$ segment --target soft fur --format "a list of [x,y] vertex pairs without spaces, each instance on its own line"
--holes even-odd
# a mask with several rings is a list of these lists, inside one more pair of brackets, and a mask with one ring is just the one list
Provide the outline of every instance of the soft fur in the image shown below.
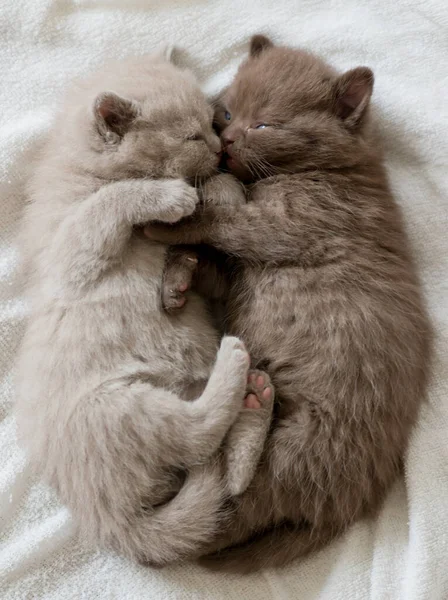
[[379,149],[371,130],[368,107],[373,87],[373,73],[363,66],[341,75],[309,52],[274,46],[269,39],[257,35],[251,43],[251,54],[217,104],[216,117],[228,158],[228,169],[248,184],[245,195],[229,174],[215,176],[203,189],[204,202],[196,217],[173,226],[149,226],[146,231],[150,237],[167,243],[210,244],[236,258],[240,268],[232,275],[227,310],[227,331],[244,339],[254,365],[268,370],[277,392],[276,421],[267,442],[261,466],[246,493],[233,500],[233,523],[207,550],[214,551],[239,544],[215,554],[215,565],[245,570],[284,563],[321,546],[345,530],[354,521],[376,510],[398,474],[426,386],[430,351],[430,329],[399,211],[391,194]]
[[[170,317],[160,309],[160,291],[167,246],[147,240],[137,226],[151,220],[173,223],[195,211],[197,192],[187,181],[216,171],[221,145],[212,128],[212,113],[190,73],[178,70],[160,55],[111,64],[70,91],[32,178],[22,237],[31,314],[19,357],[17,383],[17,412],[20,433],[35,466],[54,487],[73,512],[84,538],[116,549],[141,562],[162,564],[194,554],[216,533],[227,494],[243,492],[254,471],[270,419],[273,395],[267,376],[257,373],[247,382],[249,359],[242,342],[229,336],[223,340],[215,362],[219,339],[203,301],[194,295],[184,313]],[[259,410],[242,409],[246,387],[264,406]],[[216,452],[234,422],[237,428],[230,433],[223,461]],[[228,465],[228,479],[223,474],[223,466]],[[248,444],[243,432],[250,428]]]

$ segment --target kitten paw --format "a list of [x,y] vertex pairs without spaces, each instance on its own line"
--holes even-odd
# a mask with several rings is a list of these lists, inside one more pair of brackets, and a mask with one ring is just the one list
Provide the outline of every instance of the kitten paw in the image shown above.
[[168,205],[162,222],[175,223],[186,217],[192,215],[199,200],[197,193],[197,190],[182,180],[177,180],[175,179],[166,183],[168,187]]
[[225,447],[227,482],[227,487],[231,496],[238,496],[246,490],[253,478],[262,453],[268,431],[271,423],[274,400],[274,389],[269,377],[265,372],[258,370],[250,370],[247,377],[246,390],[246,395],[243,408],[228,435]]
[[246,394],[244,401],[244,407],[251,409],[259,409],[263,407],[268,407],[272,404],[274,397],[274,389],[268,374],[263,371],[254,369],[249,371],[248,376]]
[[210,203],[219,206],[234,209],[246,203],[244,186],[232,175],[228,173],[220,173],[204,181],[201,186],[200,191],[203,203]]
[[217,360],[222,361],[232,367],[235,366],[239,367],[247,371],[250,362],[250,358],[243,342],[238,338],[230,336],[225,336],[222,340],[218,355]]
[[190,289],[193,276],[198,264],[198,257],[193,251],[185,251],[176,258],[176,263],[175,268],[170,268],[163,282],[162,297],[162,305],[164,310],[168,312],[175,312],[184,307],[186,303],[186,292]]

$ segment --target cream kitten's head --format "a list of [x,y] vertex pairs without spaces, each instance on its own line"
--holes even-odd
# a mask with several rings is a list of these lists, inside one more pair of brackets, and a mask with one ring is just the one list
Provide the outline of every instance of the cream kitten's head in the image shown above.
[[69,93],[59,131],[64,132],[72,163],[77,163],[93,175],[106,179],[115,180],[131,177],[184,178],[190,179],[212,174],[218,166],[221,150],[221,144],[212,127],[213,113],[191,73],[176,67],[163,56],[158,55],[130,59],[107,66]]

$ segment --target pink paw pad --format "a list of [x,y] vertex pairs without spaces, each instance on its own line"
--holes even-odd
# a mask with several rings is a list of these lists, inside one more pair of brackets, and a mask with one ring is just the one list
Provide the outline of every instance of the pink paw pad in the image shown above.
[[273,388],[268,375],[261,371],[253,370],[249,372],[247,382],[247,394],[244,400],[244,408],[259,409],[265,404],[270,403],[273,399]]
[[257,409],[261,408],[261,405],[256,395],[254,394],[249,394],[245,397],[244,404],[245,408]]

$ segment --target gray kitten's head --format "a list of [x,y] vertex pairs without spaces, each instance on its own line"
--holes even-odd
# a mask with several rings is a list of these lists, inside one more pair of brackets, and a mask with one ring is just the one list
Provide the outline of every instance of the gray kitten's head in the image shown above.
[[217,168],[221,149],[220,141],[212,129],[213,112],[199,88],[192,74],[173,65],[161,55],[129,59],[106,67],[70,92],[61,125],[70,147],[71,159],[79,163],[92,174],[105,179],[115,180],[131,177],[146,177],[191,178],[210,175]]

